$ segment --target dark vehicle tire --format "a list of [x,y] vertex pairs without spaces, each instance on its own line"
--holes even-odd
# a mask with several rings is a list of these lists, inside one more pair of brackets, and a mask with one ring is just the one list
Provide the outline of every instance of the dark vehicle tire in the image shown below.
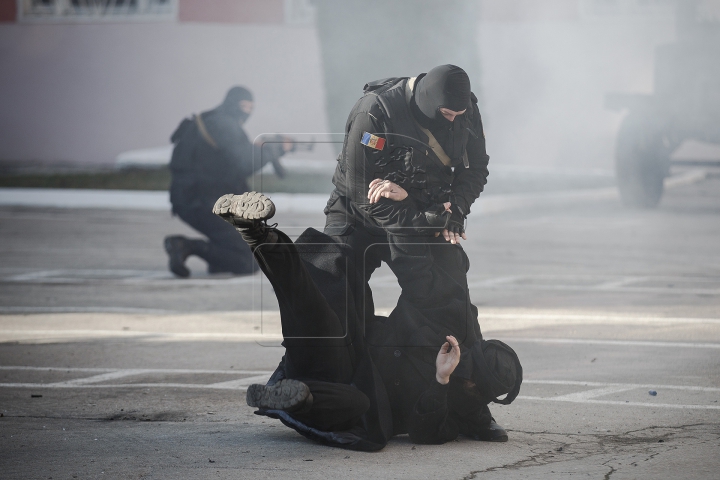
[[634,208],[654,208],[658,205],[664,191],[664,180],[669,170],[669,157],[672,149],[660,130],[653,127],[652,121],[644,121],[644,118],[631,113],[623,121],[618,134],[616,149],[616,176],[620,195],[623,205]]

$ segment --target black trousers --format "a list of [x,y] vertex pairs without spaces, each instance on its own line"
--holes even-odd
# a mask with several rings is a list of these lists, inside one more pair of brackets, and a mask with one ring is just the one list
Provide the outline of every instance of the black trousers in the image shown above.
[[282,232],[276,230],[278,237],[277,243],[262,244],[254,249],[255,258],[273,287],[279,303],[285,349],[284,368],[286,377],[302,381],[308,385],[313,396],[313,406],[308,413],[294,416],[307,425],[325,431],[338,431],[350,429],[368,409],[370,404],[367,396],[350,384],[354,374],[355,348],[347,339],[347,318],[341,318],[325,297],[311,275],[301,257],[298,248],[312,248],[312,245],[296,245]]
[[208,263],[208,269],[210,273],[216,273],[227,272],[240,275],[253,273],[258,269],[250,249],[231,225],[212,213],[214,202],[200,201],[195,201],[189,204],[173,205],[174,212],[187,224],[208,238],[207,246],[196,253]]

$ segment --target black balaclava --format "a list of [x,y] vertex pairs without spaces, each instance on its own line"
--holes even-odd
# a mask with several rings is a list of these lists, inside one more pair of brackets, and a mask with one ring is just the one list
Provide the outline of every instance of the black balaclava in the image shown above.
[[420,124],[431,130],[450,127],[451,123],[439,111],[440,107],[455,111],[461,111],[469,108],[470,102],[471,89],[469,77],[462,68],[448,64],[435,67],[424,75],[420,75],[414,88],[412,107],[413,113]]
[[244,123],[250,115],[240,109],[239,102],[244,100],[253,101],[252,93],[246,88],[241,86],[233,86],[228,92],[223,102],[219,108],[228,115],[238,120],[239,122]]

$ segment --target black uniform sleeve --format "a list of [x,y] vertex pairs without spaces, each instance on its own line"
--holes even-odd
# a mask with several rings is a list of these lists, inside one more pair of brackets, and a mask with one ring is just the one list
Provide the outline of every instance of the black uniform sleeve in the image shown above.
[[370,204],[367,197],[370,183],[373,179],[381,177],[382,172],[380,166],[386,161],[390,149],[386,144],[381,151],[362,144],[361,139],[366,132],[385,139],[384,129],[378,117],[370,113],[360,112],[350,122],[344,151],[345,173],[346,177],[343,182],[347,189],[345,193],[355,204],[362,211],[379,226],[386,229],[392,233],[401,235],[407,233],[427,230],[428,233],[435,230],[428,221],[424,213],[418,209],[414,201],[409,197],[402,201],[398,202],[387,199],[382,199],[374,204]]
[[456,422],[450,418],[447,398],[449,386],[434,382],[418,399],[408,420],[408,431],[411,441],[422,444],[440,444],[456,439],[459,433],[459,428]]
[[455,178],[453,182],[452,189],[455,196],[455,201],[465,215],[469,214],[471,206],[484,189],[489,174],[488,169],[489,157],[486,152],[486,146],[481,117],[476,105],[474,105],[474,112],[472,126],[473,133],[477,134],[477,138],[471,134],[468,141],[467,148],[467,152],[469,164],[469,168],[461,166],[455,168]]

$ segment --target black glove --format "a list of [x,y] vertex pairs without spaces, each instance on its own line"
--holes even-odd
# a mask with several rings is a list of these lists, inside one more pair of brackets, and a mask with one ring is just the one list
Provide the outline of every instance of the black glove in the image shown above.
[[450,217],[450,213],[446,211],[443,204],[438,204],[433,206],[428,210],[424,212],[426,217],[427,221],[431,228],[436,229],[440,231],[446,228],[448,224]]
[[451,208],[452,212],[448,222],[445,228],[451,233],[462,235],[465,231],[464,229],[465,225],[465,217],[462,213],[460,209],[456,205],[452,205]]

